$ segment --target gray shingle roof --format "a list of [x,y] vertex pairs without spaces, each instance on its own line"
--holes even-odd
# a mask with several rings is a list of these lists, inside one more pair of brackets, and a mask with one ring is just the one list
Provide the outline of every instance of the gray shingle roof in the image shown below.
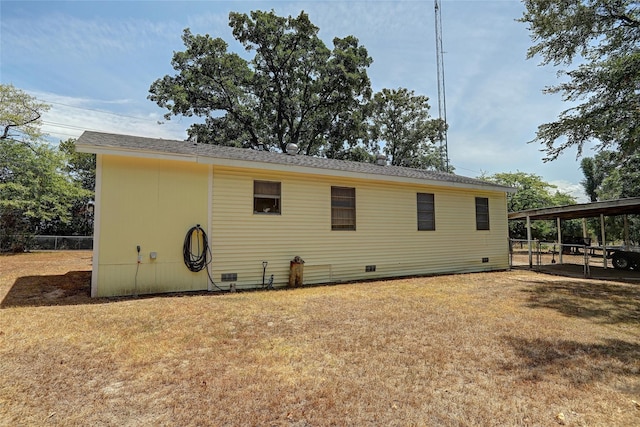
[[485,181],[453,174],[427,170],[387,165],[383,166],[368,163],[331,159],[302,155],[294,155],[256,150],[205,144],[196,144],[192,142],[160,139],[89,131],[85,131],[76,142],[76,146],[82,151],[89,152],[96,152],[102,149],[134,151],[144,153],[159,153],[200,157],[247,161],[259,163],[296,166],[309,168],[384,176],[443,182],[461,185],[480,186],[492,190],[512,192],[512,188],[489,183]]

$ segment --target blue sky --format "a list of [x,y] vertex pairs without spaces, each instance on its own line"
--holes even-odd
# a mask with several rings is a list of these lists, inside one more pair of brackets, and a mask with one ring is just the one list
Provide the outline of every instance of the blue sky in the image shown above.
[[[149,87],[154,80],[173,72],[170,62],[172,53],[184,49],[181,39],[182,29],[189,27],[192,32],[224,38],[233,50],[243,52],[228,26],[229,11],[248,13],[252,10],[273,10],[280,16],[298,15],[303,9],[320,29],[320,35],[329,47],[334,36],[355,35],[367,49],[374,62],[368,71],[374,89],[405,87],[431,99],[431,115],[437,117],[437,89],[433,1],[28,1],[1,1],[0,7],[0,81],[26,91],[51,105],[51,109],[44,117],[44,130],[56,140],[79,136],[84,129],[183,140],[193,119],[183,118],[162,119],[165,111],[147,99]],[[526,60],[526,52],[531,43],[526,25],[515,21],[523,14],[524,6],[517,0],[487,1],[442,0],[442,14],[449,152],[450,161],[458,174],[468,176],[520,171],[535,174],[586,201],[579,183],[582,177],[575,151],[569,150],[556,161],[544,163],[540,145],[526,143],[533,139],[538,125],[554,120],[567,106],[558,95],[542,95],[542,88],[558,83],[556,68],[539,66],[540,59]]]

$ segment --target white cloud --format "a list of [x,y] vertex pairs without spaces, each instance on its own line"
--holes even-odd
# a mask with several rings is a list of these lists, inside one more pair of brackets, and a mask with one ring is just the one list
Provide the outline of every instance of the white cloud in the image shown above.
[[548,182],[556,186],[558,191],[568,194],[572,196],[576,199],[578,203],[588,203],[589,199],[586,195],[584,191],[584,187],[579,184],[569,182],[565,180],[556,180]]
[[34,92],[30,94],[51,105],[51,109],[43,114],[43,130],[54,141],[78,137],[86,130],[179,140],[183,140],[187,137],[186,130],[191,123],[185,119],[180,119],[165,121],[159,109],[157,113],[132,109],[125,109],[121,112],[112,112],[101,109],[105,104],[128,106],[129,100],[124,99],[108,100],[94,100],[83,98],[76,98],[49,93]]
[[175,25],[140,20],[125,19],[113,22],[102,19],[82,19],[66,14],[54,13],[34,19],[19,19],[3,20],[2,34],[3,38],[3,46],[27,58],[35,55],[46,58],[63,56],[66,61],[91,61],[100,58],[138,51],[151,43],[155,43],[159,40],[165,40],[176,33]]

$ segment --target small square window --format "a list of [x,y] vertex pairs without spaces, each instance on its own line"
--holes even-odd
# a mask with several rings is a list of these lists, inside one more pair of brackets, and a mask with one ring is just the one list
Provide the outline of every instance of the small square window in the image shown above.
[[254,181],[254,213],[267,214],[281,214],[281,182],[261,181]]

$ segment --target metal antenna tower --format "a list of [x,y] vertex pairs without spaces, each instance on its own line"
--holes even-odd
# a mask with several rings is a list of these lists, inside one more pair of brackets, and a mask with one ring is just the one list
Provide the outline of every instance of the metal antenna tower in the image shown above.
[[442,159],[441,163],[441,167],[444,172],[449,171],[449,163],[447,141],[447,129],[446,106],[445,83],[444,61],[443,54],[442,32],[441,11],[440,0],[434,0],[435,14],[435,31],[436,53],[438,105],[438,109],[439,119],[443,122],[444,126],[439,133],[439,140]]

